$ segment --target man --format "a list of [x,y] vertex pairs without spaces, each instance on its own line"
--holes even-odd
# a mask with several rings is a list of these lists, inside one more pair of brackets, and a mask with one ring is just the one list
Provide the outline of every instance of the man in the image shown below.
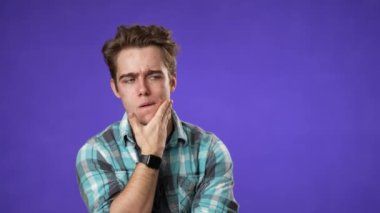
[[116,122],[97,135],[90,139],[79,151],[76,163],[77,175],[81,194],[89,212],[237,212],[238,205],[234,198],[233,191],[232,160],[225,146],[216,136],[188,123],[181,121],[172,108],[171,93],[176,89],[176,62],[177,46],[171,37],[171,33],[166,28],[155,26],[120,26],[115,37],[111,40],[107,41],[103,47],[103,53],[111,74],[110,82],[112,90],[116,97],[120,99],[125,109],[126,113],[120,122]]

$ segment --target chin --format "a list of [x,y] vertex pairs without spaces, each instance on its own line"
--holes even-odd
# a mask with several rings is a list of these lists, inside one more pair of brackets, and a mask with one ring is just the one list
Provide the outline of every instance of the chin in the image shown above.
[[149,123],[153,117],[153,115],[148,114],[146,115],[139,116],[141,117],[138,119],[140,123],[140,124],[145,125]]

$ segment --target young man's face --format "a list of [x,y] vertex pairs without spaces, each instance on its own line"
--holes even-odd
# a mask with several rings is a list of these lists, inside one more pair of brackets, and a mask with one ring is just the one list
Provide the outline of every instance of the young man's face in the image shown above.
[[119,54],[116,60],[117,73],[116,74],[116,79],[111,79],[111,86],[114,93],[122,102],[125,109],[128,113],[134,113],[141,124],[145,125],[152,119],[162,102],[167,99],[170,99],[170,94],[174,91],[176,84],[176,76],[169,75],[169,72],[163,62],[161,50],[155,46],[147,46],[149,47],[137,48],[139,47],[123,49]]

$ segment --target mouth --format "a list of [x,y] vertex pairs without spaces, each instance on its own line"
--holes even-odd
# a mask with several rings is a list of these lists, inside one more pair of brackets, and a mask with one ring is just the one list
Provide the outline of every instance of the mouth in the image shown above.
[[155,103],[153,102],[146,102],[142,104],[138,107],[141,108],[149,107],[155,105]]

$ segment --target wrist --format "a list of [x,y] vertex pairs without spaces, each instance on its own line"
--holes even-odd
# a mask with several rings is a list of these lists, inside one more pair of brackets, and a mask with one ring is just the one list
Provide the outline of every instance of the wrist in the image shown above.
[[143,153],[140,157],[140,159],[139,163],[143,163],[144,164],[148,167],[152,169],[158,170],[159,169],[161,164],[162,158],[155,155],[143,155]]
[[160,150],[141,150],[141,155],[152,155],[162,158],[164,150],[164,149]]

